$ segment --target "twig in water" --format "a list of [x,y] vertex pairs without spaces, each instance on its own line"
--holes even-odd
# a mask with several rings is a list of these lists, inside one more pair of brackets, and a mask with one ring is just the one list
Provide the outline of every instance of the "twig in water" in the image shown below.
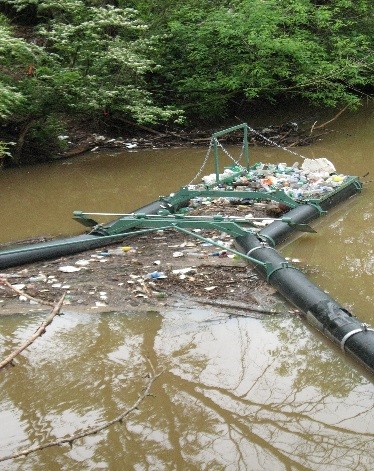
[[318,122],[317,121],[314,123],[310,132],[311,135],[314,129],[319,129],[324,127],[328,124],[336,120],[348,107],[348,105],[347,105],[337,113],[334,117],[327,121],[317,126],[314,125]]
[[6,286],[16,293],[21,296],[25,296],[27,298],[40,304],[46,304],[44,305],[54,306],[54,303],[48,301],[35,298],[26,293],[10,284],[5,278],[0,278],[0,284],[2,284]]
[[249,305],[243,303],[231,302],[218,301],[210,300],[199,300],[199,303],[204,304],[215,306],[227,309],[227,308],[243,310],[251,312],[257,312],[263,314],[267,314],[276,315],[283,314],[279,311],[270,309],[266,309]]
[[52,323],[55,316],[59,314],[65,297],[65,292],[58,302],[54,307],[47,319],[43,322],[33,335],[23,344],[0,363],[0,369],[4,368],[4,367],[12,362],[14,358],[24,350],[36,340],[40,336],[45,333],[47,326]]
[[64,438],[60,438],[50,442],[36,446],[30,447],[10,455],[0,458],[0,462],[5,461],[23,456],[27,456],[31,453],[55,446],[60,446],[64,444],[69,444],[71,447],[75,440],[91,435],[96,434],[116,423],[121,423],[130,413],[138,408],[141,403],[149,394],[153,383],[162,373],[162,371],[151,376],[143,392],[132,406],[110,421],[106,422],[102,425],[95,427],[91,427],[85,430]]

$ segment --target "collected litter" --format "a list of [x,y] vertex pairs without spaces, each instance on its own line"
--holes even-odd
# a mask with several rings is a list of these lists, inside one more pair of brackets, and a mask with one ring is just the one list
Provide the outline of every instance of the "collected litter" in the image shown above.
[[73,266],[60,266],[58,270],[65,273],[69,273],[76,272],[81,270],[81,268]]
[[164,272],[155,271],[150,273],[144,276],[147,278],[156,279],[162,279],[167,278],[167,277]]
[[[337,174],[334,165],[327,159],[322,157],[315,159],[305,159],[300,167],[298,161],[289,167],[286,163],[272,164],[257,163],[247,172],[235,178],[230,185],[234,189],[241,190],[269,192],[276,190],[283,190],[286,195],[296,200],[302,200],[315,198],[319,198],[324,194],[334,191],[338,187],[343,184],[348,176],[341,174]],[[201,189],[202,186],[207,185],[211,186],[215,184],[216,180],[216,174],[211,174],[202,178],[203,184],[194,185],[190,185],[188,189]],[[194,208],[203,205],[207,205],[211,204],[211,199],[199,197],[191,200],[190,207]],[[234,176],[234,171],[226,168],[219,178],[229,178]]]
[[47,281],[47,276],[41,273],[40,272],[37,276],[33,276],[29,278],[29,280],[31,283],[36,282],[40,282],[38,281],[45,282]]
[[186,268],[176,269],[172,270],[172,273],[175,274],[186,274],[192,272],[196,272],[196,268],[190,267],[184,267]]
[[83,260],[79,260],[75,262],[76,265],[84,267],[82,266],[86,266],[90,264],[90,262],[91,261],[87,260],[81,259]]

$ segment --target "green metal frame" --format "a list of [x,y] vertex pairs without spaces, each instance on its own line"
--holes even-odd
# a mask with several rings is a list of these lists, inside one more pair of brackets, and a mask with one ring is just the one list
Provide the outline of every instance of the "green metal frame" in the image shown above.
[[218,138],[231,132],[241,129],[243,129],[244,136],[243,137],[243,151],[246,170],[250,170],[249,164],[249,160],[248,137],[248,127],[247,123],[242,123],[244,124],[237,125],[212,134],[213,143],[214,149],[215,165],[216,183],[220,183],[219,173],[220,175],[219,168],[219,161],[218,142]]
[[[245,219],[232,221],[220,215],[208,217],[196,217],[186,216],[182,214],[170,215],[147,215],[142,213],[138,213],[133,215],[128,215],[117,220],[113,223],[106,225],[101,225],[95,226],[92,232],[104,235],[116,235],[136,228],[141,229],[151,229],[158,230],[175,227],[180,228],[205,229],[216,230],[227,233],[235,237],[247,235],[248,231],[239,226],[239,224],[253,225],[250,221]],[[87,226],[84,213],[75,212],[75,219]]]
[[[108,227],[101,225],[96,226],[91,233],[103,237],[113,237],[123,238],[160,230],[168,230],[173,229],[184,233],[206,243],[237,255],[254,264],[263,267],[268,279],[278,268],[295,268],[287,263],[287,266],[275,267],[269,262],[262,262],[256,259],[234,249],[227,247],[219,242],[214,241],[186,228],[199,229],[218,230],[236,237],[255,233],[251,230],[245,230],[237,224],[250,224],[250,221],[238,218],[235,222],[226,219],[222,216],[202,217],[186,217],[183,215],[170,215],[166,217],[161,215],[147,215],[142,213],[138,213],[131,216],[127,216],[118,220],[115,224]],[[81,222],[85,225],[85,213],[78,211],[74,212],[75,219]]]
[[[248,138],[248,125],[244,123],[215,133],[212,136],[214,146],[216,182],[211,185],[205,185],[204,189],[191,189],[187,187],[183,187],[177,192],[167,197],[160,197],[161,204],[165,209],[160,211],[158,215],[149,215],[141,213],[128,214],[106,225],[100,224],[87,216],[92,214],[74,211],[74,219],[86,226],[92,228],[91,234],[103,237],[126,237],[132,235],[137,235],[159,230],[174,229],[238,255],[255,264],[265,268],[268,279],[276,271],[282,268],[295,268],[287,263],[275,268],[269,263],[264,263],[233,249],[229,249],[221,244],[212,241],[190,230],[197,229],[218,230],[237,237],[255,233],[251,230],[245,229],[240,225],[253,226],[250,219],[232,218],[219,215],[213,216],[186,216],[182,214],[170,214],[171,211],[175,212],[193,198],[201,197],[206,198],[215,198],[220,197],[261,201],[276,201],[285,205],[290,208],[295,208],[302,204],[310,204],[317,208],[321,216],[324,212],[320,205],[321,201],[340,191],[353,182],[358,190],[363,186],[357,177],[349,177],[346,182],[335,190],[319,198],[313,198],[301,201],[296,201],[290,197],[282,190],[260,191],[241,191],[233,190],[230,186],[238,176],[242,176],[251,170],[249,163]],[[237,165],[231,168],[232,174],[220,180],[218,146],[218,138],[228,133],[243,128],[244,135],[243,142],[246,169]],[[280,220],[299,230],[304,230],[308,232],[315,232],[311,227],[305,224],[294,224],[291,218],[284,217]],[[217,189],[216,185],[223,185]]]
[[120,219],[106,225],[100,224],[96,221],[86,216],[95,215],[105,215],[108,213],[85,213],[78,211],[74,211],[74,219],[85,226],[93,228],[93,232],[108,235],[114,235],[128,230],[133,227],[139,227],[139,226],[157,229],[169,224],[181,227],[189,227],[197,229],[214,229],[223,231],[235,237],[246,235],[247,231],[237,224],[254,227],[257,221],[267,220],[283,222],[301,232],[317,232],[307,224],[300,224],[293,221],[291,217],[273,218],[242,218],[234,216],[225,216],[221,215],[207,216],[191,216],[184,214],[171,214],[166,210],[161,210],[157,215],[153,214],[138,213],[122,214]]
[[182,205],[193,198],[201,197],[205,198],[210,197],[216,198],[220,197],[242,199],[246,199],[260,201],[266,201],[270,200],[279,202],[291,208],[295,208],[301,204],[285,194],[283,190],[275,190],[270,192],[256,191],[243,191],[219,189],[193,190],[188,189],[188,187],[184,187],[171,196],[165,197],[163,196],[159,199],[166,204],[166,207],[177,207]]

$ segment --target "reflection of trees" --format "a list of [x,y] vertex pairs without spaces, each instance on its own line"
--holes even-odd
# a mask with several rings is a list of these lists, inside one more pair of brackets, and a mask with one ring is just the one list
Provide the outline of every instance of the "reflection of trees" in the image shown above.
[[[25,464],[25,469],[56,469],[55,465],[71,470],[89,469],[210,470],[329,470],[342,469],[369,470],[374,459],[372,445],[373,434],[365,430],[374,415],[364,394],[370,395],[370,385],[344,365],[335,354],[331,353],[313,338],[305,341],[306,333],[298,335],[299,321],[284,321],[282,328],[277,329],[268,322],[266,335],[274,340],[271,346],[255,338],[261,328],[257,321],[232,319],[222,323],[207,323],[177,318],[165,319],[156,313],[133,316],[102,316],[95,326],[84,326],[90,334],[74,341],[78,346],[70,357],[68,367],[55,362],[51,371],[60,376],[60,382],[41,395],[48,376],[42,377],[25,364],[18,379],[29,384],[42,396],[21,395],[11,388],[9,392],[16,406],[23,410],[23,420],[29,421],[28,434],[30,439],[46,440],[49,434],[58,435],[56,424],[64,410],[73,410],[84,419],[89,411],[97,413],[99,420],[108,420],[134,401],[144,382],[143,377],[148,357],[156,368],[165,369],[165,374],[153,385],[153,396],[143,402],[140,411],[123,424],[114,426],[101,435],[75,444],[71,451],[66,447],[54,450],[44,450],[41,455],[16,461]],[[68,346],[74,332],[59,337],[59,341]],[[276,343],[272,328],[282,343]]]
[[[232,388],[223,385],[218,364],[214,368],[217,374],[215,378],[204,379],[204,373],[210,361],[216,362],[215,358],[203,357],[194,353],[194,349],[201,341],[201,336],[196,333],[186,337],[187,352],[180,343],[174,347],[170,371],[164,375],[162,391],[157,390],[157,412],[149,419],[143,414],[148,431],[152,430],[152,434],[145,434],[134,431],[129,437],[131,442],[137,434],[137,440],[143,443],[144,459],[155,451],[154,445],[147,449],[148,442],[154,444],[151,435],[157,430],[161,430],[168,435],[163,444],[164,451],[170,447],[176,469],[253,469],[298,469],[334,469],[338,466],[347,469],[369,469],[369,464],[374,457],[371,445],[373,434],[355,431],[341,424],[334,425],[322,417],[324,408],[334,407],[335,395],[345,398],[344,406],[353,406],[349,393],[360,383],[358,375],[352,374],[348,381],[339,371],[339,361],[333,362],[336,371],[331,385],[328,389],[322,380],[322,389],[326,389],[325,394],[304,394],[308,369],[304,369],[304,376],[296,375],[288,394],[284,392],[284,384],[279,385],[281,377],[274,372],[286,361],[290,367],[286,376],[292,377],[292,371],[299,362],[297,358],[305,347],[301,343],[293,352],[294,362],[287,357],[263,364],[256,371],[255,379],[244,389],[248,374],[254,374],[244,357],[250,346],[250,336],[243,334],[241,327],[245,323],[238,323],[237,335],[240,340],[238,347],[242,362],[236,376],[237,381]],[[169,361],[160,357],[160,347],[150,350],[152,344],[149,336],[146,343],[149,355],[160,362]],[[328,354],[324,360],[330,364],[331,359]],[[303,356],[314,363],[315,359]],[[291,347],[297,347],[296,340]],[[289,331],[290,338],[295,334]],[[180,357],[174,354],[180,351]],[[279,353],[279,349],[273,351]]]
[[355,385],[366,382],[358,365],[352,368],[350,359],[346,357],[332,341],[324,339],[318,331],[302,322],[294,319],[284,320],[280,330],[278,321],[268,325],[270,329],[277,332],[281,345],[270,352],[271,357],[278,359],[276,371],[280,376],[293,376],[293,391],[301,391],[305,388],[312,386],[318,389],[323,396],[346,397]]

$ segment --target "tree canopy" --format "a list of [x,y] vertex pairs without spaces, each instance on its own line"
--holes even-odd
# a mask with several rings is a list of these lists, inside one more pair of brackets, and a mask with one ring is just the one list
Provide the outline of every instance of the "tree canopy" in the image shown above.
[[204,115],[224,113],[233,97],[243,97],[249,101],[256,99],[275,100],[281,96],[297,96],[306,98],[315,103],[333,107],[349,105],[353,108],[358,105],[360,98],[359,89],[372,81],[372,38],[370,34],[373,25],[369,2],[363,1],[336,0],[320,2],[306,0],[237,0],[233,1],[199,2],[200,8],[191,8],[191,2],[177,3],[170,13],[165,28],[169,40],[163,42],[161,62],[162,84],[166,82],[175,95],[182,97],[181,104],[188,97],[188,106]]
[[22,154],[23,139],[34,132],[36,140],[42,141],[41,129],[49,129],[57,133],[57,119],[62,113],[72,119],[78,116],[109,116],[141,123],[181,122],[184,115],[189,123],[196,119],[213,120],[231,113],[235,102],[250,103],[256,100],[276,100],[286,97],[301,97],[319,105],[334,107],[358,107],[362,91],[373,85],[372,26],[373,5],[369,0],[214,0],[159,0],[108,1],[96,0],[3,0],[0,17],[0,120],[18,130],[18,160]]

